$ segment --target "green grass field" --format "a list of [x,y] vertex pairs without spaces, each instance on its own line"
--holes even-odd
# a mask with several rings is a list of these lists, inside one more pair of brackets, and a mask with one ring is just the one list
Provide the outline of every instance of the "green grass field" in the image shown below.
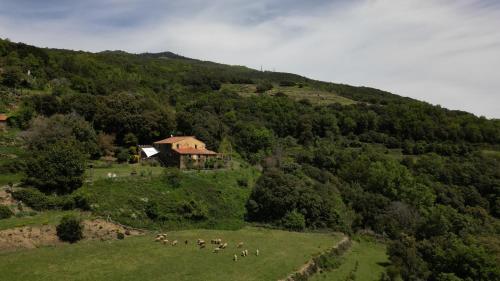
[[353,272],[357,262],[359,267],[355,270],[356,281],[377,281],[384,270],[384,265],[388,264],[388,258],[386,254],[386,248],[384,244],[379,243],[367,240],[368,239],[362,239],[358,242],[354,242],[350,250],[345,254],[343,262],[340,267],[334,270],[316,274],[309,280],[314,281],[344,281],[352,271]]
[[[296,270],[313,256],[334,246],[340,239],[339,235],[325,234],[297,233],[257,228],[245,228],[237,231],[193,230],[169,232],[169,240],[176,239],[182,242],[175,247],[154,242],[152,236],[131,237],[121,241],[86,241],[71,245],[66,245],[5,253],[0,253],[0,279],[5,280],[41,281],[48,280],[108,280],[163,280],[182,281],[186,280],[223,281],[277,280]],[[208,244],[206,249],[198,249],[194,242],[199,238],[207,240],[221,238],[229,243],[228,248],[217,254],[212,253],[212,245]],[[249,257],[238,256],[237,263],[232,260],[233,255],[242,252],[234,246],[242,240],[245,244],[244,249],[249,249]],[[261,253],[258,257],[254,254],[257,247]],[[183,245],[185,239],[189,240],[189,245]]]
[[[319,90],[306,86],[302,88],[296,86],[292,87],[285,87],[274,85],[274,88],[265,93],[269,95],[274,95],[279,92],[283,93],[289,97],[295,100],[308,99],[312,104],[323,105],[328,104],[339,103],[343,105],[348,105],[356,103],[356,101],[346,98],[336,94],[336,93]],[[248,97],[249,96],[255,96],[256,85],[246,84],[223,84],[221,89],[230,91],[235,92],[242,96]]]

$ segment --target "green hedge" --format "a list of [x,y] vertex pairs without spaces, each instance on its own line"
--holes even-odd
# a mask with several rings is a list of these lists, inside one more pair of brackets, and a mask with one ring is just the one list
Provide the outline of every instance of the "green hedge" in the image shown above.
[[42,210],[58,209],[67,210],[78,208],[85,210],[89,210],[90,208],[89,203],[87,198],[83,196],[78,194],[74,194],[61,196],[51,195],[47,195],[34,188],[24,188],[19,190],[12,193],[13,198],[17,200],[22,202],[35,210],[41,211]]

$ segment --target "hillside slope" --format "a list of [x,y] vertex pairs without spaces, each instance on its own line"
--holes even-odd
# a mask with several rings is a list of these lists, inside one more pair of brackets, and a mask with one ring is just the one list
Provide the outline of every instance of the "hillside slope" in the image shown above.
[[[387,248],[390,264],[386,269],[388,278],[410,280],[499,280],[500,270],[496,262],[499,256],[500,178],[500,121],[451,110],[370,88],[322,82],[287,73],[262,72],[239,66],[232,66],[190,59],[169,53],[134,55],[119,51],[95,53],[40,48],[1,40],[0,45],[0,110],[8,114],[9,131],[1,133],[0,182],[23,181],[18,196],[42,209],[85,208],[104,216],[111,215],[122,222],[143,227],[179,227],[238,228],[249,222],[300,231],[314,230],[373,233],[389,240]],[[91,163],[102,163],[101,175],[115,165],[127,172],[126,164],[106,164],[110,161],[131,162],[137,161],[137,145],[150,143],[170,135],[193,135],[205,142],[208,148],[225,154],[245,164],[244,170],[224,170],[208,172],[188,171],[180,183],[170,182],[181,178],[178,171],[167,173],[168,183],[158,174],[142,177],[127,171],[131,179],[98,179],[86,183]]]

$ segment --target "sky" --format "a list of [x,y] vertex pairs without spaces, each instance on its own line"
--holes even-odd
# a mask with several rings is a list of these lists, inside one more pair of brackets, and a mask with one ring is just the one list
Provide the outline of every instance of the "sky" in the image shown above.
[[320,80],[362,86],[369,86],[440,105],[447,108],[462,110],[490,118],[500,118],[500,0],[251,0],[175,0],[90,0],[82,1],[60,0],[0,0],[0,37],[37,46],[91,51],[122,50],[135,53],[170,51],[184,56],[234,65],[243,65],[254,68],[294,73]]

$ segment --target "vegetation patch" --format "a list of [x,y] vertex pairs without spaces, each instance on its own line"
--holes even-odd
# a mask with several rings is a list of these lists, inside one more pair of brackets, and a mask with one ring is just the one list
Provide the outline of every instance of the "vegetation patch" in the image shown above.
[[[93,212],[104,217],[109,217],[121,223],[140,228],[166,229],[193,228],[197,227],[235,229],[242,227],[244,223],[245,203],[250,195],[251,189],[260,173],[256,169],[248,167],[233,170],[174,172],[170,171],[165,175],[148,177],[132,176],[122,178],[97,180],[90,184],[86,184],[74,194],[88,199]],[[242,178],[247,179],[250,184],[250,188],[241,188],[237,181]]]

